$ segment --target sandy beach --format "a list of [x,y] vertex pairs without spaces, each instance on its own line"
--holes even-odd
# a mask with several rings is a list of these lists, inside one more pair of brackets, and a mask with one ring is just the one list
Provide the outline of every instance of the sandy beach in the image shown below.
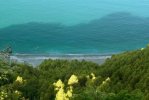
[[11,56],[11,60],[17,62],[22,63],[26,63],[30,64],[34,66],[38,66],[40,64],[45,60],[47,59],[51,59],[56,60],[56,59],[69,60],[79,60],[79,61],[83,60],[87,61],[91,61],[98,64],[102,64],[104,63],[106,59],[111,57],[111,55],[90,55],[74,54],[58,55],[36,55],[22,54],[19,54]]

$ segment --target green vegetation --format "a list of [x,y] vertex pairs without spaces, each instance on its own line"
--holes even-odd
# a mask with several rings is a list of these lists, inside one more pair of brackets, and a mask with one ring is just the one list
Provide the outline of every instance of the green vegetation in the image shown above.
[[144,49],[128,52],[112,56],[112,58],[106,60],[106,61],[103,65],[99,65],[91,62],[72,60],[74,61],[60,60],[46,60],[41,64],[35,68],[29,65],[22,64],[18,64],[14,63],[10,66],[1,62],[0,65],[0,100],[56,100],[71,100],[149,100],[149,46]]

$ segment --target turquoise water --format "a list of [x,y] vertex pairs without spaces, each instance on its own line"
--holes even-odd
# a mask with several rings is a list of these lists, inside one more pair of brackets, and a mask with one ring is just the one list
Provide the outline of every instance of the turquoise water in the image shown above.
[[14,53],[33,54],[108,54],[122,52],[130,50],[134,50],[142,48],[146,46],[149,42],[149,20],[148,18],[140,17],[133,15],[129,13],[114,13],[97,20],[91,22],[87,24],[81,24],[75,25],[70,27],[59,24],[43,23],[32,23],[13,25],[12,26],[0,29],[0,49],[4,48],[8,45],[12,47],[14,52]]
[[[149,0],[0,0],[0,49],[4,48],[8,45],[12,46],[14,53],[37,54],[108,54],[138,49],[146,46],[149,42],[149,15],[148,11],[149,7]],[[125,12],[127,13],[120,13]]]
[[148,10],[149,8],[149,0],[0,0],[0,27],[3,27],[8,26],[14,24],[20,24],[30,22],[52,22],[61,23],[67,25],[73,25],[81,23],[87,23],[92,20],[100,18],[108,14],[116,12],[128,12],[132,13],[136,15],[147,17],[149,16]]

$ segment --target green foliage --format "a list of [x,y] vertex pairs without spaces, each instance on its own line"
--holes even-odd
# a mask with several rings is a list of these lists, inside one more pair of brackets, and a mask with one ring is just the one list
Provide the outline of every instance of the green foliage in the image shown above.
[[[149,98],[149,47],[145,48],[146,49],[122,53],[123,54],[114,55],[109,59],[102,65],[99,65],[91,62],[72,60],[74,61],[60,60],[45,60],[42,64],[35,68],[31,66],[22,64],[18,64],[12,63],[11,67],[7,65],[0,62],[0,95],[8,95],[3,97],[7,99],[11,98],[11,100],[27,99],[32,100],[55,100],[56,92],[54,89],[53,83],[60,79],[65,83],[68,88],[67,83],[70,76],[74,74],[74,75],[78,76],[78,84],[73,85],[73,93],[72,100],[148,100]],[[17,81],[16,82],[17,76],[21,76],[23,80],[22,84]],[[95,77],[91,74],[91,73],[95,73]],[[67,88],[63,89],[67,91]]]

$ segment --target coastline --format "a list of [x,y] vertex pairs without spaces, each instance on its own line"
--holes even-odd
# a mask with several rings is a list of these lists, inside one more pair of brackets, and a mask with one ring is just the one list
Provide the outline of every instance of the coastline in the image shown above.
[[76,60],[83,61],[81,60],[89,61],[99,64],[103,64],[107,58],[111,58],[112,54],[100,54],[102,55],[96,54],[51,54],[53,55],[49,54],[51,55],[45,54],[13,54],[11,57],[10,56],[11,60],[16,62],[23,63],[27,63],[33,65],[34,67],[37,66],[43,62],[44,60],[48,59],[57,60],[55,59],[68,60]]

